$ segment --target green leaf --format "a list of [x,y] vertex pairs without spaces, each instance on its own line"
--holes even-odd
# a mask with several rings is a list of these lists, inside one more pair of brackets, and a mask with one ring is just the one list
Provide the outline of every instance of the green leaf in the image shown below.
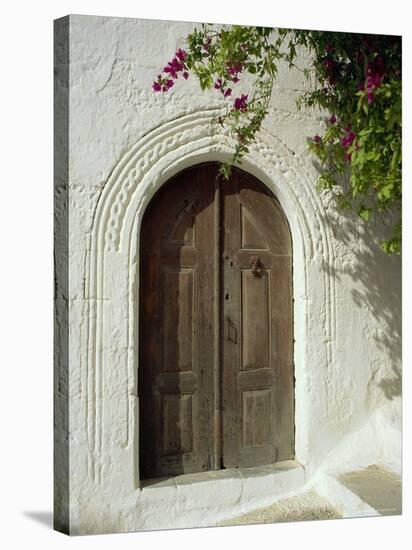
[[371,214],[371,210],[370,208],[366,208],[362,206],[361,206],[358,211],[358,215],[367,222],[369,221]]

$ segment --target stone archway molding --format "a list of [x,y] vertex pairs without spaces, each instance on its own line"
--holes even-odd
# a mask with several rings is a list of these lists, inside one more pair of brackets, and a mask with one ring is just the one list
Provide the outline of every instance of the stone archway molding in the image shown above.
[[[128,467],[123,474],[138,487],[138,404],[137,400],[139,232],[144,211],[157,190],[171,177],[185,168],[201,162],[227,160],[233,154],[235,143],[213,121],[221,113],[218,109],[194,112],[165,123],[142,137],[120,161],[111,174],[101,194],[95,211],[88,249],[85,289],[88,310],[86,334],[88,355],[84,374],[85,400],[85,417],[88,447],[88,473],[97,484],[101,484],[113,453],[125,451]],[[326,213],[307,166],[295,156],[279,138],[262,130],[257,142],[250,149],[239,167],[255,176],[273,192],[280,202],[288,219],[292,235],[294,256],[296,418],[296,456],[304,465],[311,448],[307,428],[308,404],[305,389],[310,382],[311,341],[315,338],[325,347],[315,361],[323,360],[326,370],[333,364],[332,343],[336,330],[335,295],[334,281],[329,272],[334,257],[332,237],[326,221]],[[320,388],[320,407],[327,409],[327,387]],[[317,297],[312,297],[315,283]]]

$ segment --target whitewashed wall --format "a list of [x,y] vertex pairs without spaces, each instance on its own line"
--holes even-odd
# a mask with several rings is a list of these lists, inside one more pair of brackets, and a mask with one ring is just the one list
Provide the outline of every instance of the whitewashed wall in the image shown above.
[[[202,93],[194,79],[179,83],[165,95],[152,93],[153,80],[196,24],[87,16],[72,16],[56,21],[55,63],[56,159],[55,201],[56,227],[55,472],[56,528],[76,534],[122,531],[165,526],[152,510],[159,507],[160,492],[145,500],[139,487],[138,454],[137,350],[139,230],[143,212],[154,193],[170,176],[197,162],[228,159],[234,144],[212,121],[226,103],[216,91]],[[382,228],[366,228],[353,217],[342,217],[327,196],[316,193],[317,168],[307,151],[306,138],[323,131],[323,116],[315,111],[297,111],[295,100],[307,86],[301,74],[281,67],[269,114],[255,144],[241,166],[259,178],[279,198],[291,226],[294,248],[296,419],[296,458],[305,468],[306,481],[318,470],[344,470],[381,462],[400,468],[400,259],[386,257],[372,241]],[[178,526],[197,524],[193,518]],[[300,55],[301,66],[308,62]]]

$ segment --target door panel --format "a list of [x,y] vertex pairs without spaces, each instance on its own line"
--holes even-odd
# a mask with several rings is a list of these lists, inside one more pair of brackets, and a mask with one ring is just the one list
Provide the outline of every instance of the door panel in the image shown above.
[[[250,205],[248,210],[247,206],[243,206],[242,201],[240,204],[240,212],[241,224],[240,228],[241,232],[241,249],[267,250],[267,244],[266,240],[259,232],[257,226],[253,222],[253,217],[250,212]],[[252,210],[253,212],[253,205]]]
[[156,196],[150,204],[144,217],[141,233],[139,382],[140,416],[140,474],[143,479],[212,469],[254,466],[293,458],[294,446],[293,353],[291,240],[287,221],[277,201],[255,178],[235,168],[229,181],[216,180],[218,165],[210,164],[193,167],[172,179]]
[[171,267],[167,264],[163,266],[162,281],[162,295],[163,301],[162,305],[163,323],[162,346],[163,355],[162,372],[176,372],[193,371],[194,363],[194,333],[194,268],[181,268]]
[[250,268],[241,268],[240,274],[241,294],[241,309],[240,313],[241,327],[241,343],[242,353],[241,370],[253,370],[269,366],[270,358],[270,332],[269,328],[270,313],[269,302],[270,272],[266,272],[261,276],[257,277],[253,275]]

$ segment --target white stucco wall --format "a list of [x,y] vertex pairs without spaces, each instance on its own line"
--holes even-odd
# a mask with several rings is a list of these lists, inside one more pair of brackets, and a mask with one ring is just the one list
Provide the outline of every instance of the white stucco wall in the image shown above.
[[[76,534],[162,527],[147,511],[160,496],[145,501],[139,488],[138,455],[137,351],[138,273],[139,260],[138,237],[143,212],[156,190],[176,172],[199,161],[228,159],[234,143],[211,122],[226,101],[215,91],[201,93],[195,79],[176,84],[167,94],[153,94],[151,87],[153,80],[195,25],[186,23],[86,16],[72,16],[56,25],[56,268],[56,436],[56,526]],[[315,111],[296,111],[295,99],[307,86],[300,73],[281,68],[264,128],[241,166],[264,182],[280,200],[290,223],[294,245],[296,458],[304,467],[307,480],[320,468],[331,471],[378,463],[400,468],[400,259],[384,255],[373,242],[372,234],[380,234],[379,226],[369,230],[353,217],[340,215],[327,196],[316,192],[317,169],[306,148],[306,138],[322,131],[323,117]],[[69,44],[65,39],[65,24],[69,30]],[[70,503],[66,504],[70,480]],[[196,525],[196,517],[186,523]]]

